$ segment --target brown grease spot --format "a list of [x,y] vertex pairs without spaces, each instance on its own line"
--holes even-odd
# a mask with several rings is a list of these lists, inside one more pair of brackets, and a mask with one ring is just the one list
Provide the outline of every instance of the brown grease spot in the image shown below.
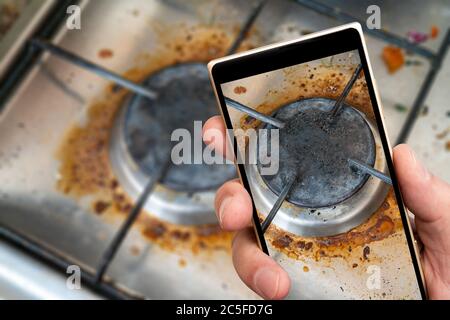
[[114,178],[111,182],[111,187],[113,190],[116,189],[119,185],[118,181],[115,179]]
[[380,240],[385,238],[393,232],[394,228],[394,224],[389,216],[381,215],[377,220],[375,224],[364,230],[360,231],[352,230],[346,233],[341,234],[334,236],[319,238],[318,241],[321,244],[327,246],[341,246],[344,244],[351,243],[357,246],[374,241]]
[[247,90],[244,86],[238,86],[234,88],[234,93],[237,94],[244,94],[248,91]]
[[[309,238],[296,235],[281,229],[274,225],[270,226],[265,235],[267,241],[277,249],[284,253],[288,256],[297,259],[301,259],[309,257],[317,261],[324,258],[345,257],[351,257],[355,258],[356,254],[364,255],[362,252],[367,245],[372,242],[381,240],[390,236],[397,230],[402,231],[402,223],[397,209],[394,205],[395,197],[391,189],[385,202],[393,203],[390,205],[383,205],[364,223],[346,233],[328,237],[315,237]],[[367,256],[370,249],[365,249]]]
[[370,247],[366,246],[365,246],[363,250],[363,256],[364,260],[368,260],[368,256],[370,253]]
[[191,236],[190,232],[178,230],[173,230],[171,233],[172,238],[177,239],[183,241],[188,241]]
[[165,225],[161,222],[155,222],[145,226],[147,227],[143,230],[143,234],[149,238],[153,240],[154,240],[163,236],[165,233],[167,229]]
[[102,201],[97,201],[94,205],[94,209],[95,213],[100,214],[102,214],[110,205],[109,203]]
[[276,240],[272,241],[272,245],[277,248],[284,248],[288,247],[291,243],[292,242],[292,238],[288,235],[284,235],[280,237],[275,239]]
[[182,259],[181,257],[178,262],[179,266],[183,268],[184,268],[187,264],[186,260]]
[[102,49],[98,52],[98,56],[103,59],[108,59],[113,57],[113,51],[110,49]]
[[141,250],[140,249],[138,246],[134,245],[130,247],[130,251],[133,256],[137,256],[139,255]]

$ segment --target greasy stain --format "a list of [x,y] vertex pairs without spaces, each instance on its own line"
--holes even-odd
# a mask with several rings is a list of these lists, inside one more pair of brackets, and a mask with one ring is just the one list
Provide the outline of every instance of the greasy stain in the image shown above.
[[[376,212],[364,223],[345,233],[326,237],[302,237],[283,230],[272,224],[269,228],[265,235],[266,241],[278,250],[284,253],[289,257],[300,260],[307,257],[318,261],[325,258],[346,258],[350,261],[358,260],[362,262],[366,261],[370,261],[370,244],[375,241],[379,241],[393,235],[397,232],[403,232],[402,222],[398,210],[394,194],[391,190],[384,202]],[[354,262],[353,267],[359,266]]]
[[98,56],[103,59],[107,59],[112,58],[114,54],[112,50],[110,49],[102,49],[98,52]]
[[[59,172],[60,176],[56,186],[61,192],[77,199],[86,198],[90,199],[92,212],[102,216],[124,216],[132,210],[134,203],[121,187],[110,166],[108,153],[111,131],[117,112],[128,95],[128,91],[112,84],[105,89],[104,96],[91,104],[87,109],[86,119],[83,124],[76,123],[67,132],[56,155],[60,162]],[[152,53],[142,53],[136,60],[136,65],[122,75],[128,79],[139,82],[163,68],[182,62],[206,62],[224,55],[231,44],[238,30],[234,28],[228,32],[221,26],[175,26],[161,28],[159,47]],[[230,252],[232,233],[221,231],[218,225],[182,226],[169,223],[152,216],[151,211],[144,215],[142,211],[135,226],[139,228],[146,239],[169,251],[184,249],[190,250],[195,254],[213,252],[218,250]],[[254,47],[253,40],[247,40],[242,43],[240,50],[246,50]],[[103,57],[109,57],[111,53],[100,50],[99,55]]]
[[179,259],[178,263],[181,268],[182,268],[186,267],[187,263],[185,259]]
[[233,91],[234,91],[235,94],[245,94],[247,91],[246,87],[242,86],[236,86]]

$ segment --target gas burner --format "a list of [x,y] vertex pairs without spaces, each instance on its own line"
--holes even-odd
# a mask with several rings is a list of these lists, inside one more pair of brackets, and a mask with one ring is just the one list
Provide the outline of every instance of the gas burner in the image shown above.
[[[264,132],[268,142],[257,147],[250,145],[250,153],[258,152],[259,160],[257,165],[248,165],[248,176],[257,206],[261,214],[266,215],[271,210],[284,187],[295,177],[294,182],[284,204],[279,210],[273,221],[278,227],[303,236],[328,236],[348,231],[365,221],[381,204],[387,195],[388,187],[377,179],[353,170],[348,163],[348,159],[354,159],[384,172],[386,168],[385,158],[382,151],[380,138],[375,125],[361,112],[345,103],[334,119],[330,118],[330,112],[335,104],[336,100],[321,98],[301,100],[281,107],[271,116],[287,124],[279,132],[279,172],[274,175],[260,175],[262,163],[268,163],[264,157],[270,149],[270,130]],[[261,127],[269,129],[275,128],[268,124]]]
[[[194,121],[205,121],[210,117],[217,114],[214,94],[209,90],[204,90],[210,86],[206,65],[200,63],[185,63],[166,68],[152,75],[142,83],[157,94],[157,98],[151,99],[137,95],[132,95],[125,104],[116,121],[111,142],[111,150],[110,155],[113,168],[125,190],[135,199],[142,193],[148,180],[162,168],[162,162],[170,154],[172,145],[170,138],[173,131],[180,128],[188,130],[192,136],[202,132],[194,132]],[[204,224],[217,222],[214,214],[213,201],[215,189],[228,180],[234,178],[236,174],[234,166],[230,165],[183,164],[179,165],[172,164],[158,186],[148,200],[145,207],[151,213],[169,222],[184,224]],[[194,162],[194,144],[192,144],[191,158]],[[198,151],[203,152],[204,145]]]
[[[279,169],[277,174],[270,176],[266,175],[262,176],[267,185],[278,196],[294,175],[296,179],[287,198],[289,202],[304,207],[316,208],[333,206],[352,196],[367,180],[368,176],[351,169],[347,162],[349,158],[354,159],[372,166],[375,161],[375,144],[372,132],[360,112],[351,107],[344,108],[331,122],[330,113],[332,106],[327,99],[307,99],[284,106],[274,113],[273,117],[285,123],[285,127],[279,131]],[[271,148],[270,131],[268,143],[260,146],[263,155],[267,154],[267,148]],[[265,126],[268,130],[276,128],[269,124]]]

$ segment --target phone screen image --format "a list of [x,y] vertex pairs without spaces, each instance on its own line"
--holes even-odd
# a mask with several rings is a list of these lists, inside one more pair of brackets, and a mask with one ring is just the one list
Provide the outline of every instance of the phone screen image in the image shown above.
[[290,295],[294,298],[363,299],[423,299],[423,292],[418,277],[417,266],[413,256],[405,218],[401,212],[394,187],[396,183],[388,149],[383,143],[384,131],[379,128],[359,51],[355,49],[233,80],[220,82],[220,91],[225,102],[228,120],[231,124],[236,157],[241,167],[256,210],[259,237],[263,237],[262,246],[290,274],[293,284]]

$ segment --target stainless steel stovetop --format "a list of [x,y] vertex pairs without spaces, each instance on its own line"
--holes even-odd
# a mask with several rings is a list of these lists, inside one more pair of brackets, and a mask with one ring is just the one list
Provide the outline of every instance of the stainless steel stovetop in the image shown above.
[[[3,106],[0,117],[0,224],[17,231],[39,244],[80,266],[88,272],[94,273],[104,252],[123,220],[123,214],[95,214],[95,195],[74,196],[63,192],[57,185],[62,178],[60,150],[69,129],[89,123],[89,110],[99,102],[106,108],[115,106],[116,96],[111,95],[111,84],[89,72],[46,53],[28,72]],[[161,54],[169,43],[179,43],[186,29],[195,29],[194,34],[210,39],[212,33],[224,32],[225,43],[235,35],[252,8],[252,1],[219,1],[197,0],[189,2],[176,0],[158,1],[140,1],[99,0],[79,2],[82,9],[81,30],[69,30],[63,25],[53,38],[52,42],[89,60],[136,80],[142,80],[169,60]],[[171,298],[180,299],[206,298],[240,299],[257,297],[241,283],[233,268],[229,251],[221,250],[196,251],[191,248],[169,248],[145,237],[145,224],[136,224],[125,240],[107,272],[107,279],[125,291],[145,297],[159,299]],[[337,25],[339,22],[302,7],[292,1],[270,1],[258,18],[245,47],[294,38],[304,33]],[[6,288],[16,287],[16,292],[27,292],[21,296],[31,298],[95,298],[89,290],[82,292],[64,291],[65,277],[60,274],[46,278],[46,266],[33,269],[37,272],[34,281],[20,282],[20,277],[12,277]],[[294,284],[294,289],[301,285],[303,290],[293,290],[291,298],[343,297],[339,290],[334,290],[324,275],[318,271],[310,274],[315,285],[309,289],[305,283]],[[397,90],[381,89],[388,102],[393,98],[409,101],[411,94],[417,87],[426,71],[425,66],[414,69],[415,77],[405,76],[408,80],[400,97]],[[2,262],[21,255],[5,245],[0,254],[0,265],[10,265]],[[46,287],[40,279],[55,283],[53,296],[46,290],[30,289]],[[369,39],[369,49],[377,52],[382,45],[381,41]],[[0,269],[0,285],[13,273]],[[203,49],[199,46],[191,50],[186,59],[196,59],[195,51]],[[24,265],[31,263],[26,256],[16,260]],[[397,116],[395,120],[391,132],[398,133]],[[4,296],[20,297],[21,293],[13,295],[11,289]],[[374,61],[374,69],[383,68],[380,62]],[[220,50],[224,44],[219,44],[213,50]],[[32,271],[25,268],[22,275]],[[48,1],[45,5],[50,6],[54,2]],[[292,263],[288,268],[298,268]],[[24,289],[19,284],[27,283]],[[380,80],[388,76],[381,74]]]

